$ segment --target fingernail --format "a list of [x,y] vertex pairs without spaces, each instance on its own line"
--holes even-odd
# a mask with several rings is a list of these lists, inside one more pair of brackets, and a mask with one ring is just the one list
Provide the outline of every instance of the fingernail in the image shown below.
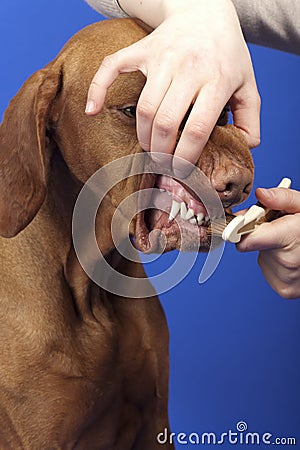
[[94,111],[96,107],[96,105],[94,101],[92,100],[88,100],[86,106],[85,112],[88,113],[90,113]]

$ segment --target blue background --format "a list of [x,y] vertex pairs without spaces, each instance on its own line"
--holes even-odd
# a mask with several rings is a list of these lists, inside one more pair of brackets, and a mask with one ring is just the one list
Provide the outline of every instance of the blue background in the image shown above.
[[[220,434],[236,427],[238,421],[243,420],[247,422],[249,431],[273,433],[274,437],[289,436],[296,437],[300,446],[300,302],[284,300],[274,293],[264,279],[256,262],[257,254],[239,254],[233,245],[227,245],[221,263],[212,278],[202,286],[196,282],[205,256],[200,255],[191,273],[176,287],[161,297],[167,315],[171,336],[170,419],[173,432],[214,432]],[[0,13],[1,68],[0,75],[0,110],[1,116],[10,99],[29,75],[52,59],[71,35],[88,24],[101,19],[83,0],[43,2],[39,0],[1,0]],[[299,142],[300,120],[300,58],[273,50],[250,46],[262,101],[262,144],[253,153],[256,166],[255,186],[275,186],[284,175],[292,178],[294,187],[300,189],[300,149]],[[174,255],[164,255],[162,265],[174,259]],[[252,194],[249,204],[256,200]],[[232,447],[225,443],[221,448]],[[184,448],[196,448],[192,444]]]

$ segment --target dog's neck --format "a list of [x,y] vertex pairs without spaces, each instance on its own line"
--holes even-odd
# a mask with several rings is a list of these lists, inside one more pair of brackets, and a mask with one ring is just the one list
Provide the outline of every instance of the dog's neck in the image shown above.
[[88,312],[88,299],[92,285],[91,281],[81,266],[75,252],[72,240],[72,218],[74,206],[79,193],[83,184],[72,175],[59,150],[55,148],[51,159],[50,170],[48,176],[48,182],[46,199],[39,213],[37,219],[42,220],[45,218],[45,223],[53,229],[53,233],[57,238],[58,242],[54,243],[56,251],[59,251],[59,258],[62,269],[61,273],[70,289],[73,297],[75,306],[79,314],[85,317]]
[[[57,236],[60,253],[61,262],[65,279],[72,293],[78,312],[86,317],[90,315],[94,317],[100,313],[99,305],[94,303],[96,298],[98,299],[100,304],[106,303],[116,296],[106,291],[91,280],[83,269],[77,257],[72,240],[72,220],[74,204],[82,187],[82,185],[71,173],[59,151],[54,151],[51,163],[51,169],[49,175],[47,198],[39,214],[47,220],[51,217],[51,221],[50,226],[54,228],[53,234]],[[103,232],[103,239],[98,240],[99,246],[109,265],[118,271],[134,279],[140,277],[145,278],[146,276],[142,264],[131,262],[120,255],[115,248],[110,236],[107,232]],[[110,229],[110,217],[103,214],[98,214],[96,225],[97,229]],[[86,254],[88,254],[88,244],[85,248]],[[99,262],[95,261],[95,266]],[[107,210],[104,204],[104,210]]]

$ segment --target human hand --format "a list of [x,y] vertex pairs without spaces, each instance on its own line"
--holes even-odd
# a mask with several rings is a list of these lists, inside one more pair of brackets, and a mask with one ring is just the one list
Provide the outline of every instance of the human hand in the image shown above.
[[[243,38],[237,15],[231,0],[164,0],[165,13],[161,23],[151,34],[138,42],[104,59],[91,84],[88,95],[87,114],[93,115],[101,110],[107,90],[120,73],[140,70],[147,79],[137,105],[137,134],[141,147],[147,151],[173,153],[180,124],[192,103],[192,109],[176,148],[175,155],[196,163],[225,105],[229,102],[233,116],[234,124],[243,132],[250,147],[258,146],[260,138],[259,121],[260,102],[250,57],[247,47]],[[153,2],[153,8],[158,6]]]
[[293,299],[300,297],[300,191],[281,188],[273,188],[271,189],[257,189],[256,194],[259,201],[265,206],[271,209],[282,210],[290,215],[284,216],[270,223],[265,223],[261,225],[252,233],[244,237],[237,247],[238,251],[245,252],[259,250],[258,262],[262,270],[264,276],[272,288],[282,297]]

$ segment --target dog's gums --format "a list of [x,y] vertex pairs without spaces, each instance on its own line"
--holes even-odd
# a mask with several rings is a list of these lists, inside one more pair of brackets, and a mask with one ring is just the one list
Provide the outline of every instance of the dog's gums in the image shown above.
[[[135,234],[135,243],[137,248],[141,251],[145,253],[168,251],[176,248],[185,251],[208,251],[210,244],[210,235],[207,231],[211,220],[218,219],[217,215],[210,217],[208,212],[204,204],[189,192],[182,184],[171,177],[166,175],[157,175],[154,180],[154,188],[152,193],[151,204],[152,208],[140,212],[137,216]],[[226,213],[231,213],[227,209]]]
[[[5,319],[1,321],[0,408],[0,448],[32,450],[50,449],[103,450],[160,450],[161,446],[155,438],[162,429],[169,429],[168,412],[169,335],[164,312],[154,289],[129,238],[133,237],[138,250],[149,253],[179,249],[185,251],[208,251],[215,236],[209,233],[210,222],[246,199],[252,184],[254,167],[247,143],[238,129],[226,123],[226,110],[219,120],[197,162],[182,180],[179,176],[177,163],[164,166],[142,149],[137,137],[135,116],[137,103],[146,79],[140,72],[123,74],[109,87],[101,113],[89,117],[84,111],[88,89],[93,76],[103,58],[145,37],[147,32],[131,19],[99,22],[87,27],[71,38],[54,60],[27,80],[9,104],[0,127],[0,251],[3,268],[0,274],[0,313]],[[160,292],[165,292],[180,282],[187,273],[183,260],[198,257],[179,253],[177,266],[159,274]],[[164,449],[173,450],[175,446],[167,444]]]

